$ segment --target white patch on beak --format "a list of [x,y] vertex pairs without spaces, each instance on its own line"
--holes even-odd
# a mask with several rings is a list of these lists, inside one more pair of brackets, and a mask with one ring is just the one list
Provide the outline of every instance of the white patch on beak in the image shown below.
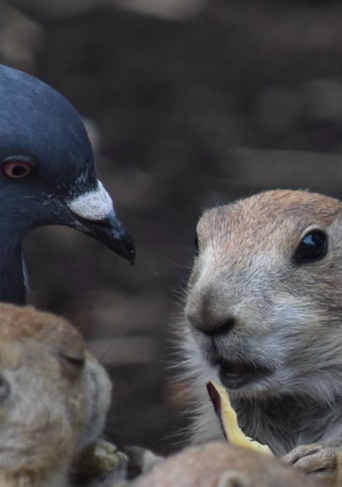
[[104,188],[101,182],[98,179],[97,184],[97,188],[91,191],[85,193],[70,201],[66,202],[71,211],[82,218],[87,220],[94,221],[103,220],[110,215],[113,216],[115,213],[112,200],[110,196]]

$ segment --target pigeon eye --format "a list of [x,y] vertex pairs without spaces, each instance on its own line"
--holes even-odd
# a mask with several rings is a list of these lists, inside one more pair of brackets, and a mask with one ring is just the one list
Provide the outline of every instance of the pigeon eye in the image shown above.
[[322,259],[326,256],[328,248],[328,239],[326,234],[321,230],[312,230],[305,235],[296,250],[294,257],[295,263],[303,263],[315,261]]
[[8,178],[13,179],[19,179],[24,178],[30,175],[34,169],[34,165],[31,161],[9,160],[11,161],[6,161],[2,164],[1,168],[2,174]]

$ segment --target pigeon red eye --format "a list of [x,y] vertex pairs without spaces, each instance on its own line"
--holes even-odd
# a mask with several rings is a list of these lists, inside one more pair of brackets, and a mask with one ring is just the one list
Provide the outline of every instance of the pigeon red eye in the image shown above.
[[5,161],[2,165],[1,170],[4,175],[9,178],[13,179],[17,179],[24,178],[31,174],[34,168],[33,162],[16,160],[12,160],[10,161]]

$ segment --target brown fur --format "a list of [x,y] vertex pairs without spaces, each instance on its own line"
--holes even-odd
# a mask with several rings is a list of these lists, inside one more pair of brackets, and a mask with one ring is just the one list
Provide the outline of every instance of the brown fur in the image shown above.
[[[104,416],[108,409],[110,397],[110,382],[105,372],[92,356],[86,354],[82,337],[67,321],[48,313],[39,312],[31,308],[19,308],[12,305],[0,304],[0,487],[67,487],[67,472],[71,460],[80,449],[100,433],[105,417],[97,419],[95,411]],[[94,392],[93,381],[103,384],[95,389],[98,393],[96,398],[90,397]],[[94,408],[92,401],[97,401],[101,406]],[[90,420],[97,424],[89,427]]]
[[[199,255],[195,260],[188,287],[185,310],[184,343],[186,367],[192,380],[196,409],[192,432],[192,441],[201,442],[222,436],[205,390],[205,383],[211,379],[219,380],[219,361],[247,362],[255,367],[267,367],[273,371],[270,375],[229,391],[241,425],[248,435],[263,443],[268,444],[277,455],[283,455],[303,445],[318,443],[320,447],[302,451],[301,455],[312,458],[311,465],[303,467],[305,471],[323,476],[330,470],[332,478],[341,467],[332,452],[329,467],[325,464],[327,451],[339,452],[342,447],[342,205],[340,201],[317,194],[301,191],[276,190],[262,193],[229,205],[218,207],[205,211],[198,224]],[[328,234],[328,253],[322,260],[297,265],[292,258],[303,236],[312,228],[320,229]],[[209,334],[229,323],[234,325],[216,334]],[[295,454],[290,462],[302,465]]]
[[232,448],[227,443],[213,442],[203,446],[189,448],[154,466],[150,472],[142,476],[130,485],[134,487],[313,487],[317,485],[296,470],[284,465],[278,460],[243,449]]

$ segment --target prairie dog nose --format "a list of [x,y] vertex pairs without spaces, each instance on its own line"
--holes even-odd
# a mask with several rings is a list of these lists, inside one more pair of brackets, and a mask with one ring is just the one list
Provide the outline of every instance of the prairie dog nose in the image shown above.
[[185,310],[185,315],[192,326],[205,333],[210,335],[225,334],[229,333],[236,323],[236,320],[229,309],[224,300],[220,300],[210,288],[189,297]]

